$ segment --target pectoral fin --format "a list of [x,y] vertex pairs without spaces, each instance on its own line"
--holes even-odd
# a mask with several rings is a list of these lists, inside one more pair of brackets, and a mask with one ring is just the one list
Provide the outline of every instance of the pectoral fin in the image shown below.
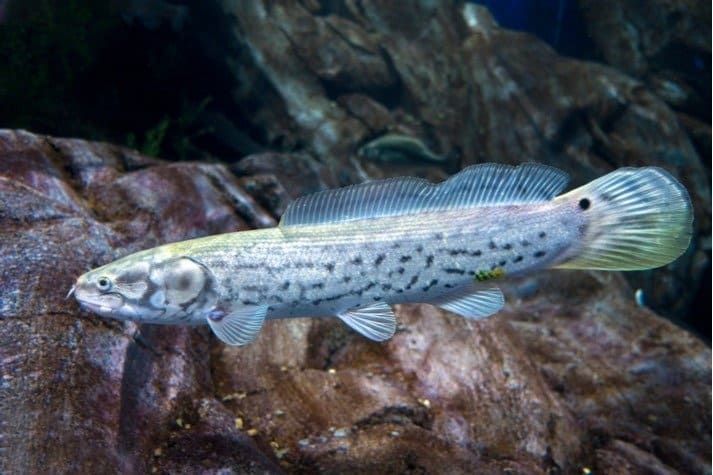
[[217,310],[212,313],[206,320],[212,330],[220,340],[229,345],[244,345],[252,341],[257,335],[261,328],[265,318],[267,310],[267,305],[247,305],[234,309],[229,313]]
[[504,306],[504,298],[500,289],[496,287],[484,289],[479,289],[473,284],[446,296],[442,299],[432,303],[444,309],[468,318],[478,319],[487,317],[499,311]]
[[370,339],[376,341],[384,341],[390,339],[395,332],[396,326],[396,321],[394,313],[388,304],[380,302],[367,306],[354,308],[341,313],[337,316],[346,324],[357,332]]

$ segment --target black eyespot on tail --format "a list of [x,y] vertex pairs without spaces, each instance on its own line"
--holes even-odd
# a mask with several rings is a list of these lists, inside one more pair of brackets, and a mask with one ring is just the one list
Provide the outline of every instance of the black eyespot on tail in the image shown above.
[[582,198],[578,203],[581,210],[588,210],[591,204],[590,200],[587,198]]

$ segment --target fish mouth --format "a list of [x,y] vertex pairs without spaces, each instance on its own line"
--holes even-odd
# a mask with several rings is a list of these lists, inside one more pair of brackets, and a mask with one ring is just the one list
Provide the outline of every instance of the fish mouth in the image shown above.
[[73,293],[79,305],[85,309],[100,315],[112,317],[116,315],[119,310],[124,306],[124,299],[120,294],[114,293],[110,293],[98,295],[87,295],[87,292],[82,291],[81,287],[71,290],[69,296]]
[[114,313],[115,309],[111,307],[104,304],[100,303],[85,301],[78,301],[78,302],[82,308],[101,315],[110,316]]
[[112,307],[103,303],[91,301],[83,301],[78,299],[79,305],[84,309],[103,317],[113,318],[120,320],[132,320],[147,323],[163,323],[159,318],[165,314],[165,309],[148,312],[143,312],[138,309],[123,304],[123,301],[118,307]]

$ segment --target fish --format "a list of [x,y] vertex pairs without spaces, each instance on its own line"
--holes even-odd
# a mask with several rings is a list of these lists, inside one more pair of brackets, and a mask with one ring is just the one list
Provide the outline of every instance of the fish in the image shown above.
[[414,137],[402,134],[388,133],[377,138],[362,146],[358,151],[359,156],[374,160],[398,162],[418,159],[431,162],[444,162],[449,158],[445,155],[439,155],[429,150],[422,141]]
[[81,275],[71,290],[80,306],[103,317],[158,324],[208,325],[217,338],[229,345],[245,345],[257,337],[265,319],[304,317],[336,317],[364,337],[381,342],[393,337],[397,325],[392,305],[403,303],[427,303],[467,318],[480,319],[497,313],[504,306],[504,296],[497,283],[502,279],[550,269],[641,270],[667,265],[686,251],[692,236],[693,209],[686,189],[669,172],[657,167],[621,168],[562,195],[569,179],[565,172],[547,165],[528,163],[516,166],[489,163],[470,166],[437,185],[421,178],[405,177],[368,182],[300,197],[288,206],[277,227],[220,234],[167,244],[132,254]]

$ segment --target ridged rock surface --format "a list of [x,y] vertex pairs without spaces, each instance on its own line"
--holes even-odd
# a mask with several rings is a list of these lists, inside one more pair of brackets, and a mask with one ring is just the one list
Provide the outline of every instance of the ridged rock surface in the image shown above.
[[[474,323],[423,304],[398,306],[399,329],[393,339],[382,344],[364,340],[334,319],[304,319],[268,322],[256,342],[233,349],[214,339],[206,328],[144,326],[104,320],[80,310],[66,294],[77,275],[115,257],[162,242],[274,223],[276,219],[246,191],[255,176],[289,190],[290,170],[279,164],[290,156],[263,157],[259,174],[236,178],[222,166],[191,163],[169,164],[110,145],[41,136],[19,131],[0,131],[0,472],[7,473],[150,473],[387,473],[408,472],[431,473],[581,473],[586,467],[597,473],[704,473],[710,471],[711,352],[701,341],[637,304],[622,274],[554,271],[506,286],[507,307],[494,318]],[[315,173],[310,186],[325,186]]]
[[[230,64],[237,83],[249,78],[251,86],[240,89],[246,95],[235,94],[236,103],[257,109],[248,119],[254,127],[283,144],[303,144],[327,164],[324,174],[332,185],[343,185],[375,176],[430,173],[421,167],[392,163],[379,166],[357,156],[358,147],[388,131],[416,136],[435,152],[449,158],[445,166],[451,173],[466,165],[487,161],[516,164],[531,160],[552,165],[571,173],[573,185],[580,185],[621,166],[660,165],[686,184],[694,202],[697,231],[691,251],[654,277],[649,271],[626,276],[634,288],[642,288],[651,307],[675,317],[692,320],[688,311],[704,274],[710,273],[711,198],[710,167],[710,115],[706,125],[703,118],[672,111],[660,89],[606,65],[563,57],[532,35],[500,28],[484,7],[455,1],[445,7],[433,2],[393,2],[387,7],[371,0],[327,2],[255,1],[248,3],[222,0],[224,9],[233,22],[235,49]],[[702,22],[686,16],[652,15],[642,22],[641,33],[662,48],[687,32],[704,53],[706,36],[710,55],[710,33]],[[595,29],[608,12],[581,2]],[[665,30],[666,18],[677,21],[678,33],[657,39],[656,32]],[[624,2],[622,18],[636,14],[636,2]],[[627,27],[618,16],[610,29]],[[609,47],[607,56],[616,66],[620,62]],[[253,91],[264,90],[256,104]],[[677,5],[671,11],[685,11],[685,5]],[[706,100],[699,94],[693,102]]]

